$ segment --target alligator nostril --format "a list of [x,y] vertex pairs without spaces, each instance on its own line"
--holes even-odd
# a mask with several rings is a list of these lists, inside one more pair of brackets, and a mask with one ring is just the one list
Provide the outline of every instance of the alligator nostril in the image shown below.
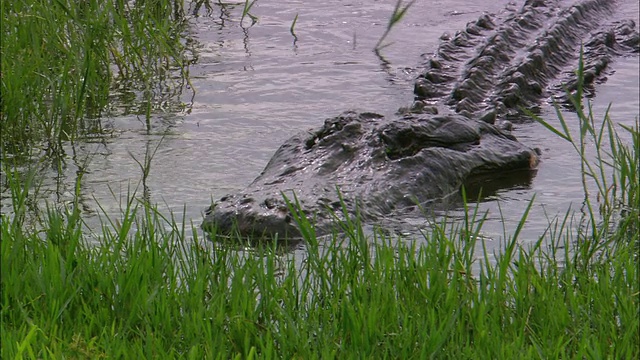
[[276,199],[272,198],[268,198],[264,200],[263,204],[267,209],[271,210],[275,208],[278,204],[278,202]]

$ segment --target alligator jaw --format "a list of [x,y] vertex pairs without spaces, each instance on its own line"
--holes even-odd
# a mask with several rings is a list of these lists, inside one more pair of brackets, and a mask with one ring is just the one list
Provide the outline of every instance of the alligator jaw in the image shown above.
[[206,211],[202,227],[206,232],[224,236],[231,236],[238,235],[242,238],[260,239],[265,238],[269,239],[278,238],[294,239],[301,238],[301,233],[296,223],[291,215],[285,202],[275,198],[268,198],[259,202],[253,197],[248,194],[242,195],[232,195],[223,197]]

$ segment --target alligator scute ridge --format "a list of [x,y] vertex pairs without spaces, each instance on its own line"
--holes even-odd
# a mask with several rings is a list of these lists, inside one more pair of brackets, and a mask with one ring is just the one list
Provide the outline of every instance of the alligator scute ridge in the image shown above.
[[242,192],[225,196],[208,209],[202,226],[207,232],[215,228],[218,235],[234,231],[250,237],[269,235],[292,238],[300,237],[301,233],[282,195],[297,199],[303,213],[312,218],[317,236],[332,231],[335,213],[340,217],[343,203],[349,216],[358,216],[367,221],[376,221],[391,213],[398,215],[420,203],[446,196],[459,190],[460,186],[476,177],[498,176],[517,170],[527,171],[532,178],[540,151],[521,144],[510,132],[512,120],[519,120],[520,107],[534,108],[546,99],[561,99],[565,89],[575,89],[575,69],[582,47],[586,85],[597,81],[615,56],[639,53],[638,33],[632,20],[602,24],[614,11],[615,2],[604,0],[584,0],[567,7],[564,1],[529,0],[521,8],[498,15],[485,14],[451,37],[445,37],[414,84],[415,101],[410,107],[401,108],[391,120],[374,113],[358,113],[350,111],[326,120],[321,128],[293,136],[278,149],[260,175]]
[[[423,74],[416,80],[414,90],[418,104],[412,107],[419,108],[434,102],[440,102],[443,96],[447,99],[447,104],[458,113],[470,118],[479,118],[492,123],[498,117],[518,119],[520,107],[529,108],[537,107],[541,100],[556,97],[566,99],[563,85],[568,83],[570,90],[575,88],[575,76],[571,71],[576,68],[581,44],[587,34],[597,28],[599,23],[611,15],[615,6],[615,1],[605,0],[590,0],[577,3],[567,8],[559,7],[560,1],[528,1],[521,10],[507,15],[498,28],[496,19],[486,14],[444,42],[430,59]],[[591,35],[584,47],[585,79],[587,85],[595,81],[614,56],[638,52],[638,33],[632,19],[599,26],[601,30]],[[458,54],[454,59],[449,53]],[[550,25],[543,25],[555,19]]]

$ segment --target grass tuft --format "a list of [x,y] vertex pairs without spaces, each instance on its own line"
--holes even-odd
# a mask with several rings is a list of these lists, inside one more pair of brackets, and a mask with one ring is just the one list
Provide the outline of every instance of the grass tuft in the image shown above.
[[110,96],[121,84],[149,95],[144,100],[150,103],[152,90],[159,84],[169,87],[180,87],[184,81],[188,81],[188,58],[183,33],[186,22],[181,1],[165,0],[127,2],[118,0],[100,1],[83,1],[57,0],[53,2],[36,0],[2,1],[0,12],[4,15],[0,26],[3,40],[0,46],[2,69],[11,71],[3,71],[1,82],[2,97],[0,103],[3,130],[0,134],[0,145],[4,154],[27,157],[35,150],[59,156],[64,153],[62,144],[95,131],[92,120],[103,116]]

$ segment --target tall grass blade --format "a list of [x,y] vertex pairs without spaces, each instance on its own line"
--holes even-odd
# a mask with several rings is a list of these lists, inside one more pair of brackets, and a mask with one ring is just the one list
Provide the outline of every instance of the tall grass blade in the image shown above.
[[381,45],[395,25],[400,22],[410,7],[414,4],[416,0],[410,1],[407,5],[403,6],[402,0],[398,0],[395,5],[394,10],[390,18],[384,33],[375,45],[374,50],[377,52],[389,45]]

